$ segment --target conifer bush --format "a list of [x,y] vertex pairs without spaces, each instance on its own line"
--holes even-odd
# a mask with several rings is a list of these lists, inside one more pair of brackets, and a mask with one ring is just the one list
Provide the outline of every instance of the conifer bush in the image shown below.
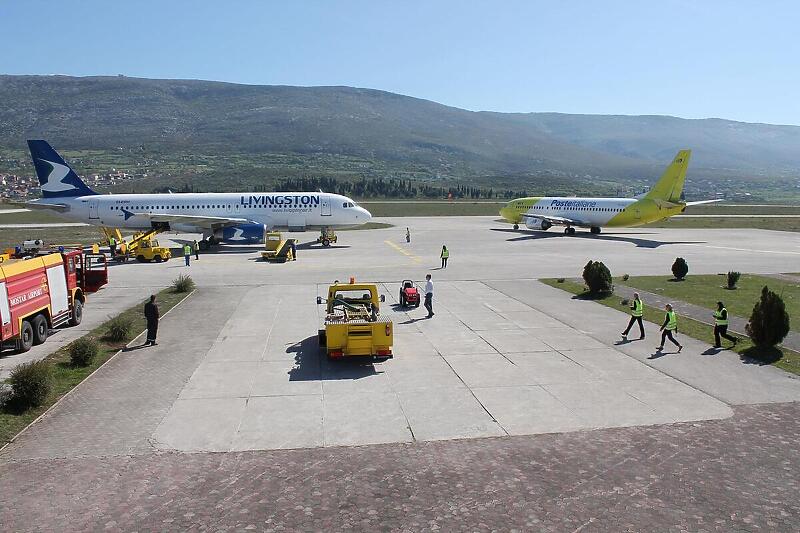
[[762,290],[760,299],[754,306],[749,322],[746,327],[746,331],[755,345],[762,348],[774,346],[781,343],[790,330],[790,320],[783,301],[781,297],[766,286]]
[[680,281],[684,279],[688,273],[689,268],[687,263],[684,258],[678,257],[673,264],[671,269],[674,277],[676,280]]
[[603,294],[608,294],[613,292],[613,286],[611,274],[608,268],[602,262],[590,260],[585,266],[583,272],[583,279],[590,293],[594,295]]
[[727,288],[731,290],[736,289],[737,284],[741,276],[741,272],[732,271],[727,272]]

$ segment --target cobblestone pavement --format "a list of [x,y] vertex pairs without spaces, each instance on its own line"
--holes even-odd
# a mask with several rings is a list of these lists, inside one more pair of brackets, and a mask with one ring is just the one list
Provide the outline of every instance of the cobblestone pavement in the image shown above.
[[705,422],[532,436],[285,451],[188,454],[171,453],[92,458],[23,460],[6,463],[0,471],[0,528],[6,531],[189,530],[333,530],[406,531],[428,530],[643,531],[797,531],[800,527],[800,507],[797,496],[800,485],[800,403],[736,407],[733,418]]

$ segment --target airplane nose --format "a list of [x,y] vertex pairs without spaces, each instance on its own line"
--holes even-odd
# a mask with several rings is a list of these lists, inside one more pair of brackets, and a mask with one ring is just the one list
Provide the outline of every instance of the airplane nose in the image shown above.
[[371,220],[372,216],[370,212],[364,208],[362,208],[364,207],[360,208],[360,213],[361,217],[359,218],[363,217],[364,221],[364,222],[368,222]]
[[500,216],[507,220],[509,220],[510,209],[506,206],[502,208],[499,211]]

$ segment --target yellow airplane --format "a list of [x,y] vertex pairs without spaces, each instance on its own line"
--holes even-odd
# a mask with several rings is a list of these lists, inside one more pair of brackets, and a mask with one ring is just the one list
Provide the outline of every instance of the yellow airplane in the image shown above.
[[681,199],[691,150],[680,150],[676,156],[658,181],[649,192],[638,198],[587,198],[565,197],[536,197],[520,198],[509,201],[499,212],[504,219],[513,224],[516,231],[523,222],[528,229],[545,231],[555,225],[565,226],[564,233],[568,235],[575,235],[575,227],[589,227],[592,234],[599,234],[602,227],[632,227],[654,222],[683,212],[688,206],[722,201],[721,199],[687,202]]

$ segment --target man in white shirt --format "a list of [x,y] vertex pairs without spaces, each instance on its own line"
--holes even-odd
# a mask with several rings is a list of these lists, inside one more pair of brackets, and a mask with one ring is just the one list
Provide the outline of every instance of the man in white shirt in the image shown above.
[[433,291],[433,283],[431,279],[431,275],[427,273],[426,278],[427,282],[425,288],[425,300],[424,305],[428,312],[427,318],[430,318],[434,316],[432,305]]

